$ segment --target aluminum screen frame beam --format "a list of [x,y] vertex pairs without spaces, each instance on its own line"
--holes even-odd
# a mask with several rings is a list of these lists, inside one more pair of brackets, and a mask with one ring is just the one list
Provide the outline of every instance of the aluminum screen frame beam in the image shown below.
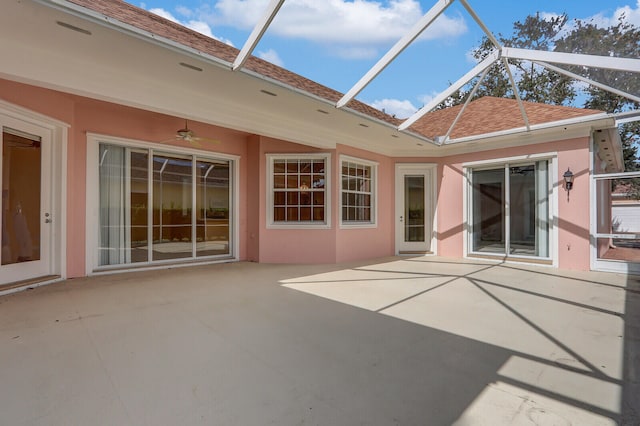
[[412,28],[408,33],[404,36],[356,83],[336,104],[336,108],[340,108],[344,106],[354,98],[374,79],[401,53],[428,27],[456,0],[439,0]]
[[445,100],[452,94],[470,81],[475,77],[482,73],[500,59],[500,51],[495,50],[466,74],[438,95],[430,102],[419,110],[413,115],[401,123],[398,128],[399,132],[405,130],[426,114]]
[[544,62],[538,61],[532,61],[536,64],[558,73],[563,74],[571,78],[581,81],[590,85],[612,93],[629,99],[635,102],[640,103],[640,97],[630,94],[626,92],[598,82],[574,73]]
[[506,58],[523,60],[527,60],[533,62],[549,62],[559,64],[584,66],[588,67],[640,73],[640,59],[604,56],[558,52],[544,51],[505,47],[502,50],[502,56]]
[[242,67],[250,56],[264,34],[282,6],[285,0],[272,0],[261,20],[257,23],[248,39],[232,64],[232,70],[235,71]]

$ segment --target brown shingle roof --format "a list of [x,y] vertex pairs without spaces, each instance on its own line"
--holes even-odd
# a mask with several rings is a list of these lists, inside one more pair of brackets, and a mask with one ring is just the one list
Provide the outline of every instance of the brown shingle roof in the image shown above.
[[[486,96],[469,103],[450,136],[453,139],[519,128],[525,125],[517,100]],[[602,111],[527,102],[523,102],[530,125],[539,124],[590,115],[601,113]],[[411,126],[410,129],[431,139],[435,139],[439,136],[445,136],[463,105],[458,105],[453,107],[428,113]]]
[[[150,12],[120,0],[68,0],[73,3],[119,21],[230,63],[234,61],[239,52],[238,49],[165,19]],[[523,127],[524,123],[516,100],[490,97],[484,97],[469,104],[451,135],[452,139]],[[245,64],[245,68],[284,84],[335,103],[342,97],[341,93],[285,69],[253,56]],[[600,113],[600,111],[525,102],[525,108],[531,125]],[[410,130],[432,139],[445,135],[462,106],[457,106],[427,114],[411,126]],[[356,100],[352,100],[347,106],[356,111],[376,119],[398,126],[401,120]]]
[[[165,19],[150,12],[132,5],[121,0],[68,0],[73,3],[148,32],[231,63],[234,61],[239,52],[236,48]],[[243,66],[247,69],[253,71],[284,84],[336,103],[343,95],[339,92],[256,57],[252,55]],[[402,121],[359,101],[355,100],[346,105],[351,109],[377,119],[397,126]]]

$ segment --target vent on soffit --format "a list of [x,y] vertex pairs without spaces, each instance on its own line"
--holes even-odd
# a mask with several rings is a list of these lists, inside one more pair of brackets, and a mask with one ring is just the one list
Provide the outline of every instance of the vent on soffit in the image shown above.
[[89,35],[93,35],[90,31],[62,21],[56,21],[56,24],[66,29],[68,29],[82,34]]

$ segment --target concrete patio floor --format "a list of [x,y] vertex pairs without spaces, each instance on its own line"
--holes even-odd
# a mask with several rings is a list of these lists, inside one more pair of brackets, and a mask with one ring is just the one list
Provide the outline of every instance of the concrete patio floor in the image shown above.
[[386,258],[373,262],[332,265],[280,265],[233,263],[75,279],[0,298],[0,425],[303,425],[575,425],[640,424],[640,280],[620,274],[566,272],[550,268],[430,258]]

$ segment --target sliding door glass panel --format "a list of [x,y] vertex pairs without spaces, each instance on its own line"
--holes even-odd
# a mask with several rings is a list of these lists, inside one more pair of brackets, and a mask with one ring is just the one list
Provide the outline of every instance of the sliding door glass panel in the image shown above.
[[534,165],[509,166],[509,228],[510,230],[509,253],[513,255],[535,255],[536,213],[536,202],[535,169]]
[[39,137],[25,134],[16,130],[4,128],[2,135],[2,228],[0,232],[2,239],[2,247],[1,264],[5,265],[40,260],[41,222],[41,141]]
[[505,175],[504,168],[497,169],[473,171],[472,176],[472,251],[505,254]]
[[192,160],[188,157],[177,157],[169,155],[158,154],[153,157],[153,260],[164,260],[189,257],[193,257],[192,234]]
[[131,262],[148,262],[148,203],[149,199],[148,188],[148,152],[143,150],[141,151],[130,151],[130,222],[129,239],[131,247]]
[[547,159],[536,163],[536,186],[535,199],[536,203],[535,207],[536,213],[535,219],[536,223],[535,248],[535,255],[541,257],[550,257],[550,252],[549,247],[550,243],[549,239],[550,221],[550,210],[549,200],[550,194],[549,175],[548,171],[549,169]]
[[425,209],[426,205],[425,201],[425,179],[423,174],[418,176],[405,176],[404,184],[405,198],[405,242],[425,242]]
[[100,266],[128,263],[128,258],[126,238],[126,195],[125,188],[126,174],[125,161],[126,149],[123,147],[101,144],[99,150],[99,215],[98,262]]
[[199,159],[196,164],[196,257],[230,254],[229,238],[230,234],[230,217],[229,213],[230,195],[230,166],[228,161],[216,161]]

